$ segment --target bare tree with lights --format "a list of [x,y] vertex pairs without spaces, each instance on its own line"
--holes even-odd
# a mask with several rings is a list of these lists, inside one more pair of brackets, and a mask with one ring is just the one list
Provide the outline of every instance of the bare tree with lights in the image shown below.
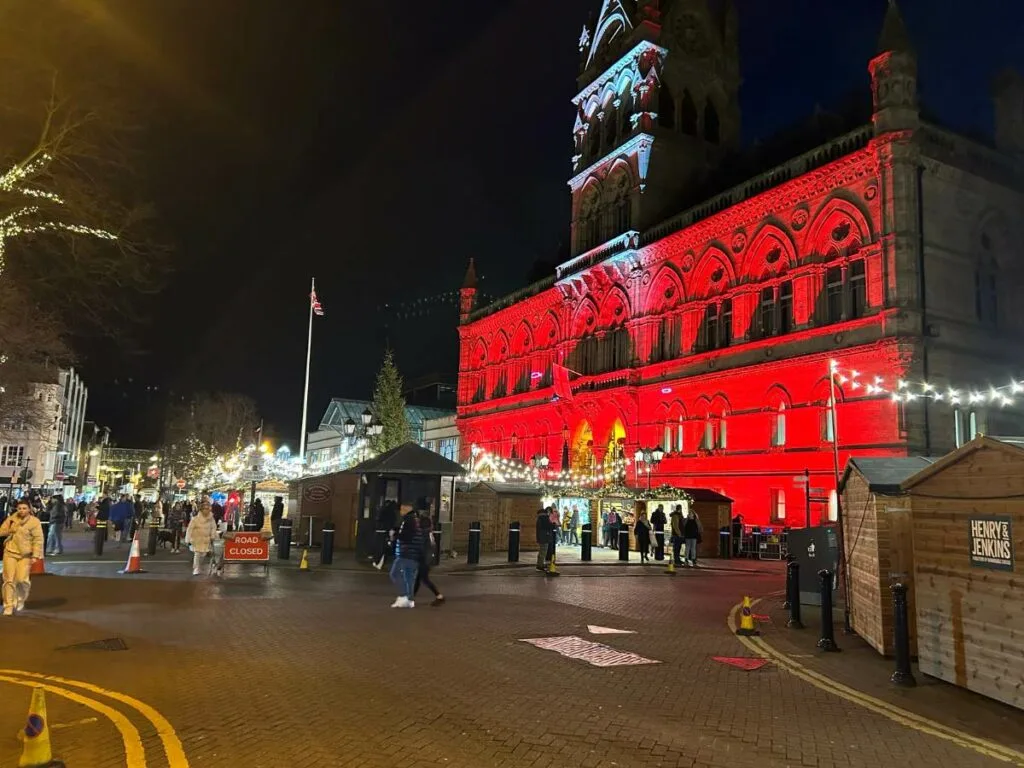
[[411,431],[406,410],[406,404],[403,394],[403,380],[394,362],[392,350],[387,349],[377,379],[371,411],[382,427],[379,435],[370,435],[370,444],[372,449],[379,454],[404,444],[411,439]]

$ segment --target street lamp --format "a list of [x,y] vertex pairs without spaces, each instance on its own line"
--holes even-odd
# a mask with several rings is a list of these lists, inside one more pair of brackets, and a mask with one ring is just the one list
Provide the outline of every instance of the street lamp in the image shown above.
[[550,462],[548,456],[541,454],[535,454],[529,461],[538,474],[538,478],[540,477],[540,473],[547,469]]
[[[383,424],[376,420],[368,407],[361,413],[361,425],[357,426],[354,420],[350,418],[346,419],[343,425],[343,430],[345,435],[353,445],[360,437],[368,443],[370,438],[379,436],[383,430]],[[362,451],[360,455],[365,455]]]
[[664,451],[658,446],[653,448],[642,448],[637,450],[634,456],[634,460],[638,466],[638,474],[639,472],[639,465],[643,465],[647,475],[648,490],[651,490],[651,472],[656,469],[664,457]]

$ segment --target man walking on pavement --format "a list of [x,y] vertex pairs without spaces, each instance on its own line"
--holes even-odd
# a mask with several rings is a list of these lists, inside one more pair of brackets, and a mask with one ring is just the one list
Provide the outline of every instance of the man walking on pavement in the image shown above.
[[0,527],[0,538],[6,537],[3,554],[2,577],[3,616],[10,616],[24,608],[30,589],[30,573],[32,564],[43,557],[44,544],[41,523],[31,512],[31,506],[27,500],[20,500],[17,505],[15,514],[7,518]]
[[548,553],[552,540],[553,535],[549,512],[546,508],[541,508],[538,512],[536,523],[536,537],[538,548],[537,563],[536,567],[538,571],[545,571],[549,557]]

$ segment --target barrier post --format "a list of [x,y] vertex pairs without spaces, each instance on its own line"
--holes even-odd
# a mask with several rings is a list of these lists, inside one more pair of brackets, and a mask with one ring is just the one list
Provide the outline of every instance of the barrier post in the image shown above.
[[479,564],[480,550],[481,526],[479,521],[475,521],[470,524],[469,532],[468,545],[467,561],[469,565],[474,565]]
[[719,531],[719,557],[723,559],[728,559],[732,557],[731,544],[731,532],[729,526],[724,526]]
[[760,559],[760,545],[762,537],[760,529],[754,530],[752,534],[753,550],[750,557],[754,559]]
[[521,524],[517,520],[509,523],[508,540],[508,563],[518,563],[520,554],[520,530]]
[[436,566],[440,565],[442,556],[443,546],[443,535],[442,526],[439,521],[436,526],[431,530],[434,536],[435,546],[434,551],[432,554],[432,565]]
[[799,564],[795,559],[791,559],[787,566],[787,587],[790,616],[787,622],[786,627],[794,629],[800,629],[804,628],[801,618],[800,591],[799,590]]
[[333,522],[329,520],[324,523],[322,531],[322,543],[320,553],[320,561],[321,565],[332,565],[333,559],[335,528]]
[[292,529],[292,521],[289,519],[284,519],[280,522],[278,530],[279,536],[277,542],[277,551],[278,559],[283,560],[289,560],[290,556],[290,552]]
[[896,668],[890,679],[893,684],[905,687],[912,687],[916,685],[916,681],[912,673],[910,659],[910,646],[907,593],[907,587],[900,583],[891,586],[893,604],[895,659]]
[[581,528],[581,562],[590,562],[592,558],[593,532],[592,523],[584,523]]
[[656,561],[663,561],[665,556],[665,531],[654,531],[655,541],[655,550],[654,557]]
[[94,540],[93,544],[94,552],[94,556],[101,557],[103,553],[105,538],[106,540],[106,532],[107,522],[97,520],[94,532]]
[[628,562],[629,558],[629,529],[620,529],[618,533],[618,560],[622,562]]
[[159,527],[158,523],[154,521],[150,521],[148,524],[148,535],[146,551],[148,556],[153,556],[156,554],[158,543]]
[[828,652],[836,652],[840,650],[835,643],[833,617],[833,571],[826,569],[818,571],[820,582],[821,616],[822,625],[820,638],[817,644],[818,649]]
[[793,562],[794,558],[791,554],[787,554],[785,558],[787,565],[785,579],[785,599],[783,605],[783,610],[788,610],[790,609],[793,597],[792,582],[792,572],[788,566]]

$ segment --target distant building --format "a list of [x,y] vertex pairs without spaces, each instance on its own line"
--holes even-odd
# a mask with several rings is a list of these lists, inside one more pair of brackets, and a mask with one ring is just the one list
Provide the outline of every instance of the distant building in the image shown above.
[[81,448],[88,395],[88,390],[74,368],[60,371],[59,380],[61,395],[61,417],[58,429],[58,439],[61,451],[58,470],[58,474],[64,474],[67,481],[77,481],[83,466]]
[[417,406],[448,409],[454,411],[456,404],[457,377],[434,374],[406,382],[403,394],[408,405]]
[[424,422],[422,442],[423,447],[435,452],[452,461],[459,461],[460,457],[461,439],[454,413],[443,417],[429,419]]
[[[370,410],[372,403],[368,401],[334,398],[329,404],[320,423],[319,429],[310,433],[307,445],[306,462],[308,466],[327,466],[340,463],[344,465],[347,453],[358,450],[361,439],[365,436],[363,425],[363,414]],[[454,411],[407,404],[406,411],[410,427],[410,440],[419,444],[423,443],[425,421],[444,417],[454,417]],[[352,437],[345,434],[345,423],[349,420],[357,426]]]
[[111,433],[109,427],[103,427],[92,421],[86,421],[83,426],[81,443],[82,467],[79,474],[79,487],[95,486],[94,490],[98,487],[100,468],[103,464],[103,455],[110,442]]

